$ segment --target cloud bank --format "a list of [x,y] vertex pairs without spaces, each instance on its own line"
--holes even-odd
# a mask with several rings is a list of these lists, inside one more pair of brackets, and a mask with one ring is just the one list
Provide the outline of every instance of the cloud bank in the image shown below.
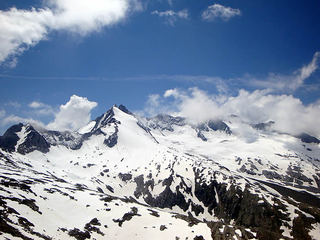
[[[317,121],[320,117],[320,100],[314,103],[308,105],[304,105],[301,100],[291,95],[276,95],[272,94],[267,90],[258,90],[251,92],[244,90],[240,90],[236,96],[220,95],[211,95],[204,91],[197,88],[191,88],[185,91],[177,89],[168,89],[161,97],[168,100],[163,104],[174,106],[176,107],[170,111],[175,111],[175,114],[187,118],[191,123],[195,124],[213,119],[218,119],[225,120],[230,119],[230,115],[236,115],[243,121],[247,123],[252,124],[274,121],[274,129],[278,131],[295,135],[305,132],[320,137],[320,126]],[[157,99],[158,102],[164,101],[161,99]],[[162,108],[158,104],[157,108]]]
[[9,59],[13,68],[17,62],[16,56],[21,54],[30,47],[35,46],[40,40],[45,40],[51,31],[59,31],[63,30],[79,34],[83,36],[95,31],[98,31],[104,27],[115,24],[125,19],[131,12],[142,8],[138,0],[93,0],[44,0],[44,7],[41,9],[20,10],[15,8],[12,8],[6,11],[0,11],[0,64]]
[[219,18],[225,21],[227,21],[232,18],[236,16],[240,16],[241,15],[241,11],[239,9],[235,9],[230,7],[228,7],[218,4],[215,4],[211,5],[203,12],[201,16],[204,21],[214,21],[214,20]]

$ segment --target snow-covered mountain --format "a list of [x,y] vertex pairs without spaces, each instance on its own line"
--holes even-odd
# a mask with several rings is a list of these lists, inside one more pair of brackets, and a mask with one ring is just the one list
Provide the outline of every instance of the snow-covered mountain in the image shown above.
[[190,124],[186,119],[163,114],[149,119],[137,117],[121,105],[112,108],[77,132],[61,132],[42,129],[26,124],[13,125],[0,139],[0,239],[199,239],[320,239],[320,148],[318,139],[305,133],[297,136],[272,131],[273,122],[250,124],[244,122],[236,116],[231,116],[227,121],[213,120],[197,124]]

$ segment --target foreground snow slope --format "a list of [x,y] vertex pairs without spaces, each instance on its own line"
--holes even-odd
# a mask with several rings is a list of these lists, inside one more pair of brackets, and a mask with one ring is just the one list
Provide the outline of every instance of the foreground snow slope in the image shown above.
[[320,149],[318,144],[302,142],[299,138],[282,133],[251,127],[250,140],[239,133],[245,124],[239,119],[231,116],[228,122],[212,121],[198,125],[189,124],[185,119],[166,115],[160,115],[151,119],[138,119],[123,106],[118,107],[114,106],[99,118],[91,122],[77,133],[48,131],[44,129],[36,129],[30,125],[16,125],[9,129],[4,136],[0,138],[0,212],[1,218],[0,226],[1,238],[7,239],[150,239],[237,239],[319,239],[320,211],[320,172],[319,167]]

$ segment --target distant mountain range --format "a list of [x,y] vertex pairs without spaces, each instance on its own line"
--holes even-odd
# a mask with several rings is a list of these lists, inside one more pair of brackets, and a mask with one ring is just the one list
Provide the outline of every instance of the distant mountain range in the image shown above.
[[[195,124],[184,118],[162,114],[149,119],[135,116],[125,106],[114,106],[95,120],[76,132],[66,132],[53,131],[26,124],[18,124],[11,127],[0,138],[0,239],[187,239],[191,240],[212,239],[320,239],[320,140],[315,136],[305,133],[295,136],[273,130],[273,122],[249,124],[234,115],[225,120],[217,119]],[[238,132],[248,131],[250,141]]]

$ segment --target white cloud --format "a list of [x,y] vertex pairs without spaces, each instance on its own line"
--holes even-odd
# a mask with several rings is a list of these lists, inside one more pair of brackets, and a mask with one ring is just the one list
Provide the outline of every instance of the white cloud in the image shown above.
[[153,107],[158,107],[160,103],[159,101],[160,99],[160,95],[158,94],[152,94],[148,96],[148,101],[147,101],[149,105],[151,105]]
[[316,52],[313,57],[312,61],[308,64],[302,67],[298,72],[297,76],[296,81],[292,87],[295,89],[297,85],[298,87],[300,86],[304,83],[304,79],[305,80],[308,78],[318,69],[319,65],[318,66],[319,62],[318,61],[320,56],[320,52]]
[[279,131],[294,134],[298,134],[304,132],[314,135],[320,136],[320,126],[316,123],[320,116],[320,106],[319,102],[307,105],[304,105],[300,100],[290,95],[276,95],[270,94],[266,91],[257,90],[251,93],[241,89],[237,97],[230,97],[222,106],[224,111],[229,114],[236,114],[242,119],[250,123],[255,123],[271,121],[275,121],[274,128]]
[[45,38],[47,34],[47,26],[51,22],[53,17],[53,13],[48,9],[42,9],[38,10],[34,9],[28,10],[19,10],[15,8],[11,8],[10,10],[6,11],[0,11],[0,63],[5,62],[3,61],[9,57],[13,57],[11,60],[16,61],[14,56],[20,54],[28,48],[37,44],[41,40]]
[[187,8],[176,12],[172,10],[162,11],[154,10],[156,11],[151,12],[152,15],[156,15],[160,17],[164,18],[166,23],[173,26],[178,19],[188,19],[189,15]]
[[77,130],[82,127],[86,125],[91,119],[91,110],[97,106],[97,103],[90,101],[86,98],[74,95],[70,97],[70,99],[65,105],[61,105],[59,112],[55,116],[55,120],[50,123],[46,126],[50,129],[59,130],[63,131],[66,130]]
[[291,92],[296,90],[302,86],[304,84],[305,80],[309,78],[319,67],[319,62],[320,52],[315,52],[315,53],[310,63],[301,67],[301,68],[297,70],[290,75],[285,75],[270,73],[267,78],[262,80],[260,79],[256,79],[249,76],[247,77],[247,81],[252,85],[256,87],[268,88],[274,90],[285,91],[283,90]]
[[0,64],[7,60],[12,67],[16,65],[17,61],[16,56],[21,54],[30,47],[34,46],[40,41],[46,39],[49,32],[55,30],[65,30],[84,35],[88,34],[94,31],[98,31],[103,27],[112,25],[126,18],[128,13],[142,8],[138,0],[94,0],[45,0],[43,9],[20,10],[12,7],[9,11],[0,11]]
[[34,109],[33,112],[34,113],[38,115],[54,115],[55,113],[55,112],[52,106],[45,104],[41,102],[36,101],[32,101],[28,106],[33,109]]
[[159,94],[151,94],[150,96],[149,94],[147,101],[145,105],[146,105],[144,111],[142,113],[148,116],[152,116],[156,114],[158,114],[157,113],[159,109],[160,104],[160,100],[161,98]]
[[170,89],[164,92],[164,98],[172,97],[176,100],[173,106],[177,106],[178,114],[182,116],[187,118],[190,122],[195,124],[213,119],[221,118],[222,113],[218,106],[217,101],[213,96],[210,96],[205,92],[197,88],[190,88],[187,92],[176,89]]
[[168,98],[166,97],[170,97],[172,96],[176,98],[178,98],[182,96],[182,94],[177,90],[179,89],[169,89],[165,91],[164,96],[164,97]]
[[31,102],[28,106],[31,108],[34,108],[35,109],[43,107],[45,105],[43,103],[35,101]]
[[130,7],[130,0],[107,0],[109,1],[101,0],[67,0],[48,0],[49,5],[54,12],[54,18],[51,26],[50,27],[57,30],[64,29],[85,35],[93,31],[99,31],[102,27],[114,24],[120,21],[125,18]]
[[[295,135],[304,132],[320,137],[320,126],[317,121],[320,117],[320,100],[314,103],[305,106],[299,99],[289,95],[276,95],[272,94],[267,90],[258,90],[251,92],[244,90],[240,90],[237,96],[232,96],[210,95],[203,91],[197,88],[191,88],[185,91],[174,89],[170,89],[165,92],[164,97],[173,97],[175,102],[170,105],[176,106],[176,114],[187,118],[192,123],[197,123],[206,121],[210,119],[228,119],[233,114],[238,116],[243,121],[251,124],[274,121],[274,129],[281,132],[289,133]],[[235,131],[248,136],[253,140],[255,136],[250,129],[239,129]],[[168,105],[168,101],[164,104]]]
[[220,18],[226,21],[227,21],[233,17],[242,15],[241,14],[241,12],[239,9],[235,9],[230,7],[228,7],[218,4],[214,4],[210,6],[202,13],[202,19],[205,21],[212,21],[218,18]]
[[173,4],[173,0],[168,0],[168,3],[171,7]]
[[0,118],[2,118],[6,115],[6,111],[4,110],[0,110]]
[[143,111],[137,112],[138,115],[144,115],[150,117],[154,116],[159,113],[173,114],[170,105],[166,105],[165,103],[165,99],[164,99],[158,94],[153,94],[149,95]]

